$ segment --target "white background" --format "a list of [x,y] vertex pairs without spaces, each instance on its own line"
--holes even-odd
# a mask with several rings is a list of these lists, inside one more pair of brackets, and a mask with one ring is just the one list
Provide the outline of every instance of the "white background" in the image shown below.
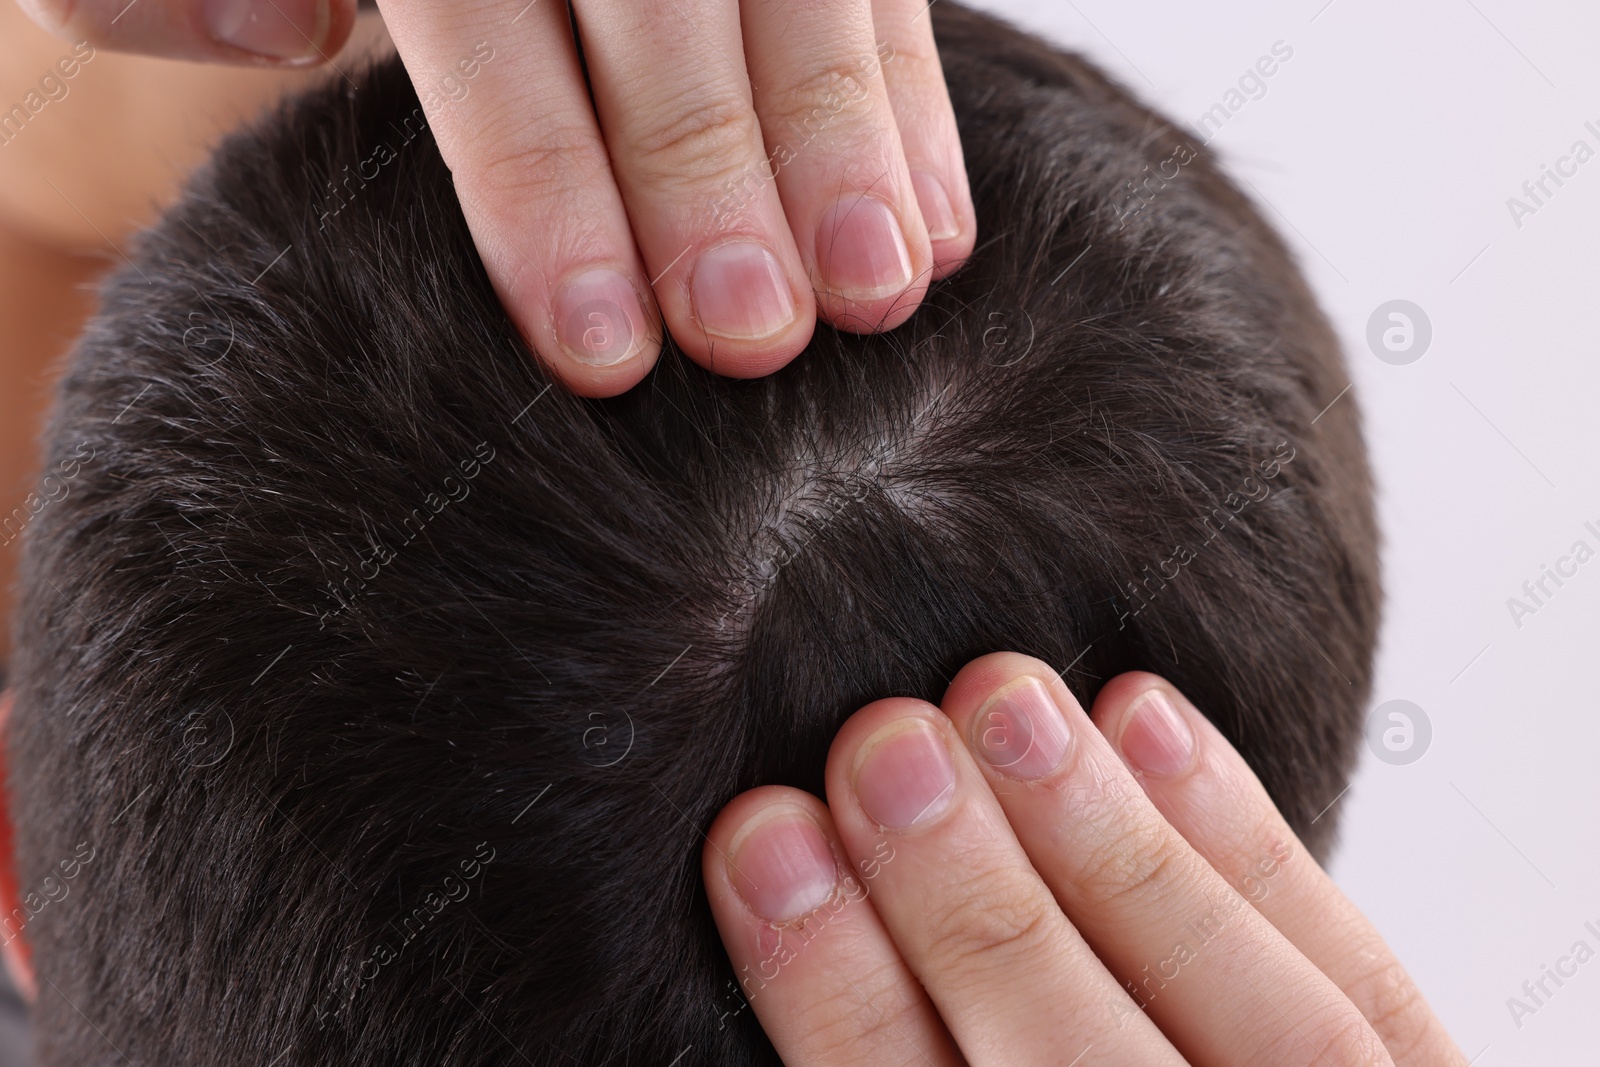
[[[1600,233],[1600,157],[1590,160],[1518,225],[1506,201],[1582,139],[1599,154],[1600,130],[1600,7],[1507,0],[1253,0],[1221,6],[1184,0],[968,0],[1089,56],[1144,99],[1191,127],[1280,39],[1294,52],[1209,143],[1290,242],[1343,339],[1379,482],[1387,607],[1373,705],[1404,698],[1424,709],[1434,734],[1423,758],[1407,766],[1389,766],[1367,753],[1342,805],[1343,835],[1332,873],[1402,957],[1469,1058],[1477,1065],[1600,1063],[1600,955],[1535,1007],[1520,987],[1584,940],[1600,954],[1600,879],[1600,724],[1595,715],[1596,638],[1600,635],[1600,557],[1590,561],[1517,624],[1506,602],[1581,539],[1600,552],[1584,521],[1600,526],[1597,327],[1595,236]],[[1431,320],[1434,338],[1420,361],[1398,366],[1378,360],[1366,343],[1367,320],[1381,303],[1413,300]],[[1506,1000],[1515,995],[1537,1010],[1515,1020]]]

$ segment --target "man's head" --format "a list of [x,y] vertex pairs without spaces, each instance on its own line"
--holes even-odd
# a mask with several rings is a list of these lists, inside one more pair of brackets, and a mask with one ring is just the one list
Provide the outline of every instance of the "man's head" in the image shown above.
[[975,257],[904,328],[868,338],[823,330],[791,367],[760,381],[722,380],[669,353],[641,388],[604,402],[553,389],[495,302],[405,73],[393,61],[307,96],[231,140],[115,278],[70,367],[46,444],[57,492],[29,523],[8,747],[19,892],[52,878],[70,891],[24,914],[40,985],[38,1053],[46,1065],[126,1055],[137,1062],[418,1064],[647,1062],[776,1063],[750,1012],[741,1013],[698,881],[699,835],[730,796],[765,781],[819,790],[826,747],[844,716],[871,699],[898,693],[936,699],[956,668],[980,653],[1010,648],[1054,663],[1083,700],[1113,674],[1136,667],[1166,674],[1238,745],[1311,848],[1327,849],[1332,817],[1311,821],[1344,786],[1368,685],[1377,608],[1375,536],[1355,412],[1348,398],[1317,416],[1345,384],[1333,338],[1280,243],[1199,147],[1082,64],[966,10],[933,9],[984,235]]

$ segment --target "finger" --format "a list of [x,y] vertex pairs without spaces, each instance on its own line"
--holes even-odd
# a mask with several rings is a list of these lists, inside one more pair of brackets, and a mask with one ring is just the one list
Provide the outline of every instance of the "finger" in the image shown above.
[[972,202],[959,134],[932,29],[931,5],[924,0],[873,0],[873,15],[883,76],[921,214],[931,242],[934,261],[933,279],[943,277],[961,264],[971,254],[976,238],[976,213]]
[[872,904],[972,1067],[1041,1063],[1070,1063],[1094,1049],[1093,1062],[1179,1065],[1183,1061],[1117,983],[1064,916],[1019,845],[995,799],[946,718],[925,702],[899,698],[873,703],[851,717],[834,740],[826,770],[827,796],[840,840],[856,863],[874,856],[885,844],[894,853],[872,884]]
[[978,758],[1009,823],[1064,911],[1114,973],[1124,981],[1167,1037],[1195,1064],[1387,1064],[1391,1062],[1372,1028],[1339,989],[1260,915],[1163,819],[1051,667],[1030,657],[1003,653],[980,658],[957,673],[942,707]]
[[742,0],[741,15],[757,114],[788,220],[824,318],[838,327],[864,332],[897,325],[910,315],[925,294],[931,267],[931,251],[879,62],[870,0],[824,0],[803,4],[774,4],[767,0]]
[[597,108],[618,183],[665,322],[676,342],[691,358],[717,372],[738,377],[758,376],[779,368],[802,350],[815,328],[816,306],[766,159],[744,59],[737,0],[579,0],[575,5]]
[[180,2],[113,0],[22,0],[22,7],[46,30],[71,40],[84,40],[95,47],[196,61],[285,66],[308,65],[327,61],[339,51],[355,26],[356,0],[187,0]]
[[[1137,672],[1116,677],[1102,689],[1095,702],[1094,722],[1116,748],[1158,810],[1176,830],[1276,928],[1338,986],[1371,1023],[1397,1063],[1462,1065],[1466,1061],[1382,937],[1308,854],[1245,761],[1212,724],[1174,688],[1154,675]],[[1184,758],[1185,736],[1194,753]]]
[[765,787],[740,795],[724,809],[710,829],[702,856],[704,880],[714,915],[737,976],[737,988],[728,990],[718,1027],[752,1007],[786,1067],[867,1067],[878,1064],[959,1067],[962,1059],[924,991],[903,962],[867,898],[872,878],[891,852],[866,864],[860,877],[850,869],[825,806],[815,796],[787,787]]
[[637,384],[657,358],[661,345],[648,283],[585,87],[565,5],[511,0],[461,4],[447,0],[380,0],[388,28],[417,88],[424,112],[453,175],[461,205],[488,274],[513,321],[544,362],[574,390],[588,396],[611,396]]

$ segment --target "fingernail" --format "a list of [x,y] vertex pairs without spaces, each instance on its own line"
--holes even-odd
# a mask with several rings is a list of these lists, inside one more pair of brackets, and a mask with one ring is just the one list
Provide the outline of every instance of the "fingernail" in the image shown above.
[[797,813],[771,816],[751,830],[735,848],[729,863],[730,880],[754,912],[771,923],[787,922],[816,910],[831,898],[837,885],[838,873],[834,858],[818,827],[807,816]]
[[868,195],[853,195],[840,200],[824,214],[817,231],[816,252],[822,281],[826,289],[857,300],[870,300],[900,292],[909,285],[912,277],[909,253],[898,222],[887,204]]
[[975,718],[972,727],[977,751],[990,765],[1008,775],[1029,780],[1045,777],[1060,764],[1069,746],[1071,736],[1058,705],[1040,680],[1030,676],[1009,683],[998,690]]
[[644,335],[645,316],[635,289],[623,274],[607,268],[592,268],[574,277],[561,288],[553,304],[558,340],[567,353],[579,362],[593,366],[608,366],[623,361],[638,350],[637,340]]
[[950,198],[938,177],[926,171],[912,171],[911,180],[930,240],[944,240],[959,236],[960,229]]
[[856,774],[856,792],[868,816],[885,828],[904,829],[935,820],[949,807],[954,794],[955,772],[943,740],[922,720],[910,720],[887,726],[867,744]]
[[710,333],[736,340],[757,340],[773,335],[788,326],[795,317],[795,305],[787,280],[777,259],[767,248],[755,242],[735,241],[712,248],[703,253],[697,262],[691,284],[691,295],[695,313],[702,327]]
[[203,17],[208,30],[216,41],[267,58],[284,60],[306,58],[318,52],[326,41],[331,19],[329,0],[204,0]]
[[1136,769],[1148,774],[1165,777],[1175,775],[1187,769],[1192,762],[1195,745],[1192,731],[1166,695],[1160,689],[1152,689],[1142,696],[1130,712],[1120,738],[1119,747],[1125,757]]

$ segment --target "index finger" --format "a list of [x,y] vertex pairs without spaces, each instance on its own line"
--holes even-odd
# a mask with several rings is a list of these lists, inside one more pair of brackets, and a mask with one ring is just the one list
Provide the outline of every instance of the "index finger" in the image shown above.
[[873,878],[895,854],[885,851],[860,864],[860,876],[840,862],[844,854],[826,806],[815,797],[790,787],[764,786],[738,796],[720,814],[707,834],[701,867],[709,902],[736,974],[718,1018],[719,1031],[750,1006],[787,1067],[963,1067],[965,1063],[923,989],[907,967],[867,898]]

